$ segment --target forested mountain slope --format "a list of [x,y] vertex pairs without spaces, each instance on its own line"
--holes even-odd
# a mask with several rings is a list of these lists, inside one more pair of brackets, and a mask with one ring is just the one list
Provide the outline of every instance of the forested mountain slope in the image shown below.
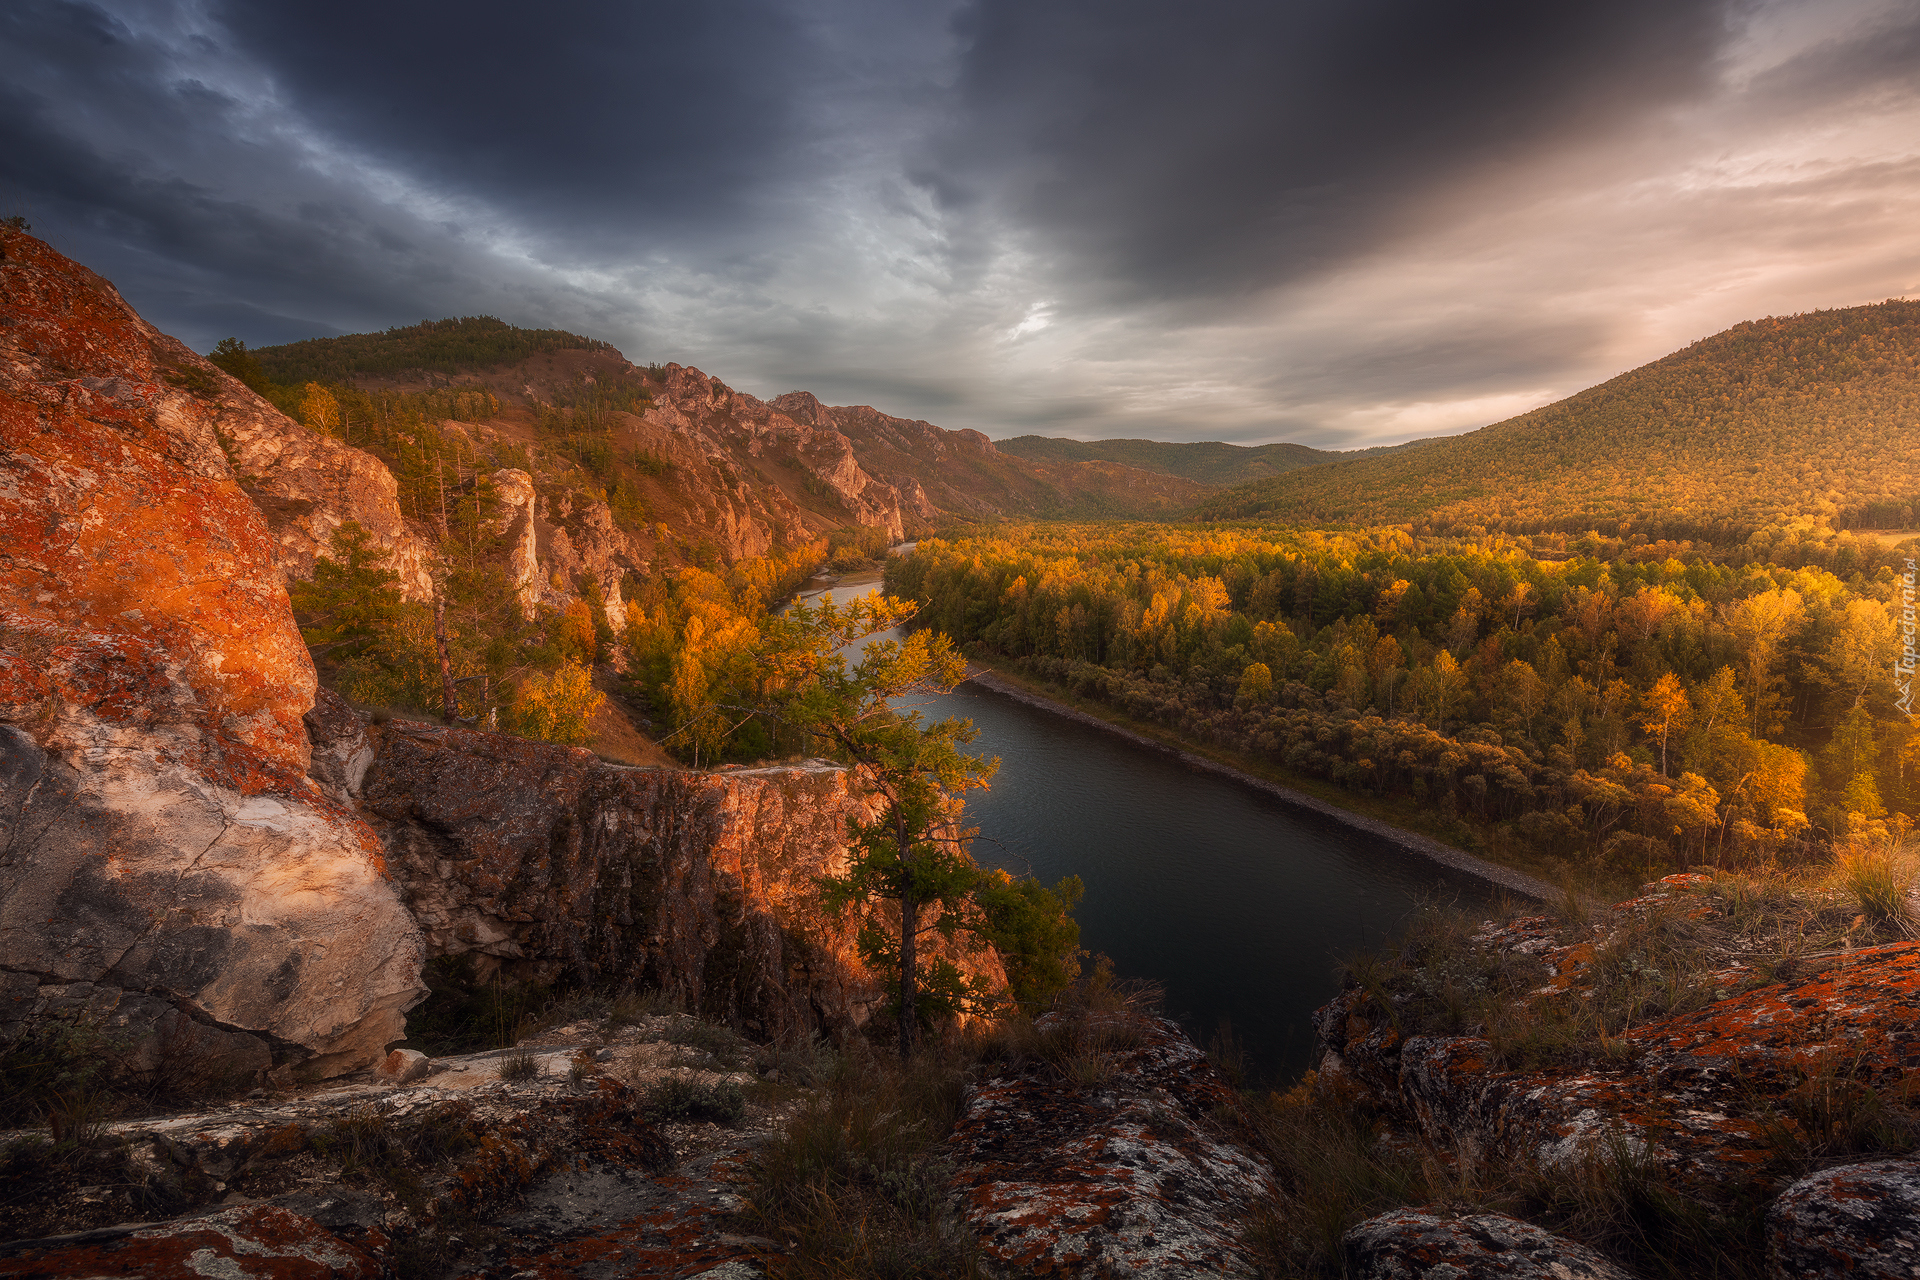
[[1920,500],[1920,301],[1894,300],[1881,304],[1747,322],[1562,401],[1462,436],[1427,441],[1400,452],[1302,469],[1205,499],[1193,513],[1204,519],[1257,518],[1303,524],[1371,525],[1405,523],[1436,530],[1639,532],[1649,537],[1740,541],[1767,527],[1809,522],[1840,528],[1911,529]]
[[[884,527],[896,536],[945,517],[1171,514],[1205,493],[1206,485],[1104,461],[1002,457],[985,435],[889,416],[867,406],[831,407],[798,390],[766,402],[731,389],[718,379],[679,365],[637,367],[607,343],[563,331],[519,329],[491,317],[467,317],[251,351],[265,377],[288,388],[311,382],[375,397],[366,408],[378,417],[381,395],[433,396],[446,417],[479,421],[538,452],[543,439],[588,463],[618,512],[621,493],[638,521],[664,524],[689,543],[711,542],[726,559],[849,524]],[[771,536],[734,538],[714,527],[724,508]]]
[[1274,443],[1249,447],[1216,441],[1175,443],[1136,439],[1112,439],[1087,442],[1061,438],[1027,435],[995,442],[1000,452],[1035,461],[1105,461],[1183,478],[1209,485],[1241,485],[1322,463],[1344,460],[1410,447],[1405,445],[1349,452],[1329,452],[1294,443]]

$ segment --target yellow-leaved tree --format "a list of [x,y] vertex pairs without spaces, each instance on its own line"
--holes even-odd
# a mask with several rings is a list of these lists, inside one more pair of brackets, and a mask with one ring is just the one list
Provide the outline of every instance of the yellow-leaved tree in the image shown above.
[[329,435],[337,434],[341,421],[341,410],[338,400],[327,388],[316,382],[307,382],[304,387],[299,407],[301,419],[308,428]]
[[520,681],[507,712],[507,726],[511,731],[528,738],[568,745],[585,745],[592,739],[591,718],[605,702],[605,695],[593,687],[590,669],[569,658],[552,673],[533,672]]

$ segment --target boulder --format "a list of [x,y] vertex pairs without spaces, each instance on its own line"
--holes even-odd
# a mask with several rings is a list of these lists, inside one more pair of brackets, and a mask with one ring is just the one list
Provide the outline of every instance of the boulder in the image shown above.
[[142,1277],[146,1280],[202,1280],[210,1276],[280,1280],[379,1280],[385,1269],[362,1250],[339,1239],[310,1219],[274,1205],[247,1205],[193,1218],[130,1229],[107,1229],[67,1239],[14,1244],[0,1258],[0,1276]]
[[1254,1275],[1257,1270],[1240,1237],[1250,1214],[1278,1194],[1267,1162],[1230,1141],[1212,1116],[1234,1098],[1202,1052],[1166,1020],[1131,1013],[1040,1018],[1037,1030],[1069,1047],[1062,1066],[1035,1060],[971,1089],[947,1149],[957,1169],[950,1185],[993,1267],[1008,1274],[1129,1276]]
[[315,674],[294,622],[266,525],[236,481],[220,438],[231,417],[226,376],[140,320],[107,283],[22,233],[0,231],[0,669],[0,974],[7,974],[0,1018],[17,1029],[43,1017],[107,1016],[114,1051],[138,1059],[163,1038],[205,1040],[202,1030],[250,1035],[275,1059],[325,1073],[368,1065],[404,1034],[402,1012],[423,995],[421,937],[384,872],[379,841],[365,823],[310,784],[306,712],[315,704]]
[[1920,1161],[1889,1160],[1827,1169],[1797,1181],[1768,1208],[1766,1224],[1769,1275],[1779,1280],[1907,1280],[1920,1274]]
[[1379,1215],[1353,1227],[1341,1241],[1348,1275],[1355,1280],[1634,1280],[1632,1275],[1593,1249],[1506,1215],[1492,1213],[1456,1216],[1424,1209],[1401,1209]]
[[338,802],[349,805],[358,799],[366,772],[375,754],[367,723],[345,700],[331,690],[322,688],[317,691],[314,706],[303,717],[311,743],[310,778]]
[[409,1083],[425,1078],[430,1073],[431,1061],[427,1054],[414,1050],[397,1048],[390,1051],[374,1069],[373,1075],[376,1080],[397,1085]]

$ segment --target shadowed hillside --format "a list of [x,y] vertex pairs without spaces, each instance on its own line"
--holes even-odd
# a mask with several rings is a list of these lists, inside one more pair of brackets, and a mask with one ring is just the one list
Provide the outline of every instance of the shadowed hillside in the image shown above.
[[1086,442],[1031,434],[995,442],[1000,452],[1037,461],[1100,461],[1117,463],[1147,471],[1182,477],[1203,484],[1224,486],[1246,484],[1318,464],[1409,448],[1405,445],[1348,452],[1321,451],[1294,442],[1244,446],[1220,442],[1173,443],[1134,439],[1114,439]]
[[1617,531],[1622,523],[1649,537],[1743,539],[1762,527],[1805,521],[1854,528],[1910,529],[1920,502],[1920,453],[1913,448],[1920,421],[1920,301],[1893,300],[1882,304],[1747,322],[1565,400],[1466,435],[1429,441],[1385,456],[1336,461],[1244,486],[1200,502],[1193,514],[1206,519],[1258,518],[1304,524],[1367,525],[1409,523],[1436,530]]

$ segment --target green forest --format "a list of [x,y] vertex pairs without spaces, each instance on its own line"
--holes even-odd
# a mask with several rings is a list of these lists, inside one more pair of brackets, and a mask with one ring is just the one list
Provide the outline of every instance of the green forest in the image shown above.
[[345,383],[359,376],[383,376],[409,372],[460,373],[514,363],[536,355],[563,350],[613,351],[612,344],[561,330],[518,328],[491,316],[429,320],[380,332],[315,339],[254,349],[253,353],[266,377],[283,384],[299,384],[311,381]]
[[1736,543],[1819,524],[1842,529],[1911,529],[1920,513],[1920,453],[1912,445],[1920,419],[1920,302],[1897,300],[1882,304],[1746,322],[1562,401],[1466,435],[1426,441],[1384,455],[1328,462],[1209,497],[1196,506],[1195,517],[1345,527],[1406,524],[1418,532],[1637,532],[1649,538]]
[[1804,858],[1830,848],[1897,837],[1920,809],[1920,736],[1894,703],[1893,666],[1903,563],[1887,552],[1841,577],[1824,567],[1726,563],[1700,554],[1664,557],[1615,542],[1561,559],[1540,559],[1507,538],[1425,539],[1394,528],[1349,533],[1142,525],[1028,524],[921,544],[888,566],[887,589],[922,603],[921,624],[947,632],[968,650],[1122,714],[1285,773],[1434,812],[1453,839],[1488,852],[1624,876],[1683,866]]
[[1134,439],[1116,439],[1085,442],[1061,438],[1027,435],[994,442],[997,451],[1026,459],[1049,461],[1106,461],[1180,477],[1210,485],[1237,485],[1326,462],[1384,452],[1373,448],[1352,453],[1328,452],[1293,443],[1242,446],[1219,442],[1172,443]]

